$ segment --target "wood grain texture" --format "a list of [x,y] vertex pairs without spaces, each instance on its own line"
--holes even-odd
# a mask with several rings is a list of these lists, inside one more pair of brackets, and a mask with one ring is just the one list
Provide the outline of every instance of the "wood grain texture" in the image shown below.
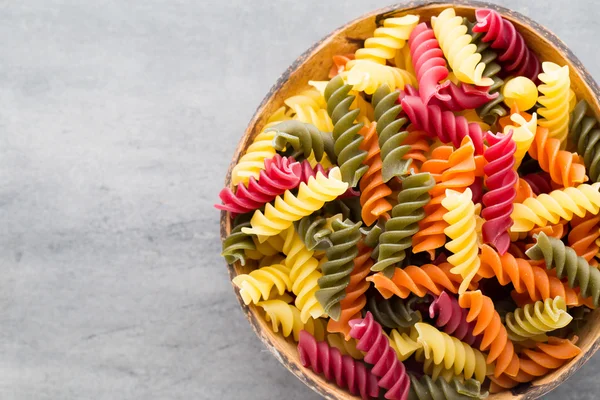
[[[459,15],[473,18],[476,8],[490,8],[497,11],[513,23],[531,48],[539,55],[541,60],[554,62],[560,65],[569,65],[571,86],[579,99],[583,98],[587,100],[596,116],[600,117],[600,89],[586,69],[563,42],[547,29],[520,13],[486,2],[459,0],[451,3],[440,1],[416,1],[390,6],[367,14],[343,26],[316,43],[296,60],[281,76],[265,97],[257,109],[237,147],[225,179],[225,186],[231,186],[231,171],[253,139],[260,131],[269,115],[283,104],[284,99],[306,88],[308,80],[325,80],[330,67],[332,55],[353,52],[370,36],[380,20],[392,16],[399,16],[411,13],[418,13],[424,21],[452,5]],[[357,398],[331,384],[318,375],[300,366],[295,344],[272,331],[254,306],[246,306],[234,287],[238,300],[257,335],[281,363],[308,386],[327,399],[352,399]],[[515,399],[536,399],[549,392],[571,376],[594,354],[600,345],[600,311],[596,310],[590,316],[591,320],[581,332],[578,344],[582,350],[581,354],[561,368],[526,385],[521,385],[513,390],[489,396],[493,400]],[[225,238],[232,228],[227,213],[221,212],[221,239]],[[228,267],[230,278],[247,271],[237,263]]]

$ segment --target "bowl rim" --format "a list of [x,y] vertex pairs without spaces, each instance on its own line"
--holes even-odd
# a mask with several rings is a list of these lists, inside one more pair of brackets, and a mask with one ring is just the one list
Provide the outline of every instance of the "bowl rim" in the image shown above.
[[[493,9],[503,16],[509,16],[527,25],[537,34],[555,46],[560,53],[575,67],[579,70],[584,82],[596,98],[600,100],[600,88],[592,76],[582,63],[562,40],[546,27],[517,11],[489,2],[474,0],[415,0],[402,3],[397,3],[367,12],[335,29],[316,42],[306,50],[286,69],[269,90],[255,111],[237,145],[231,162],[228,168],[225,179],[225,187],[230,187],[232,171],[239,159],[245,146],[245,138],[261,117],[267,104],[288,80],[291,75],[308,59],[315,53],[326,40],[337,35],[349,26],[367,18],[375,16],[377,22],[400,12],[408,12],[428,6],[464,6]],[[326,391],[306,373],[301,369],[297,368],[295,361],[291,360],[271,343],[267,337],[261,334],[262,328],[255,314],[249,306],[245,304],[241,296],[232,281],[236,274],[234,266],[226,263],[230,282],[237,299],[256,335],[275,357],[281,363],[293,374],[315,392],[327,399],[333,399],[330,393]],[[510,391],[513,395],[523,399],[536,399],[553,390],[569,378],[587,362],[596,352],[600,347],[600,333],[594,342],[578,361],[556,379],[544,384]],[[220,233],[221,241],[225,240],[231,228],[231,221],[226,211],[220,211]]]

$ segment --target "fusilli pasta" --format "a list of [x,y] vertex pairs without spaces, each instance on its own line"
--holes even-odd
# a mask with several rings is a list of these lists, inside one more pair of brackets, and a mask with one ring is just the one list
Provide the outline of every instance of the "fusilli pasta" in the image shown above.
[[539,80],[543,82],[538,88],[543,95],[538,100],[543,107],[538,110],[538,114],[544,118],[537,123],[544,128],[548,128],[550,137],[558,139],[561,143],[562,150],[566,147],[566,139],[568,132],[569,120],[570,82],[568,65],[561,67],[554,63],[548,62],[542,64],[543,73],[539,74]]
[[463,82],[473,84],[480,86],[489,86],[494,82],[489,78],[483,77],[483,72],[485,68],[485,64],[481,63],[481,54],[477,53],[477,46],[471,43],[472,37],[467,34],[467,27],[464,25],[461,17],[456,16],[454,9],[448,8],[443,11],[436,17],[431,17],[431,24],[437,39],[451,68],[458,79]]
[[332,169],[327,177],[320,173],[317,174],[316,178],[310,178],[308,184],[301,183],[296,197],[290,191],[286,191],[283,197],[279,196],[275,199],[274,205],[266,204],[264,215],[260,210],[256,210],[251,220],[251,228],[242,228],[242,232],[249,234],[253,234],[258,235],[258,239],[276,235],[291,226],[294,221],[298,221],[303,217],[311,214],[322,207],[324,203],[333,200],[346,191],[349,185],[341,180],[341,173],[338,167]]
[[466,379],[474,378],[480,382],[484,381],[487,369],[485,359],[482,353],[463,342],[438,330],[434,327],[425,323],[417,323],[414,327],[414,332],[416,332],[416,341],[422,344],[425,357],[432,360],[437,365],[443,364],[446,369],[454,368],[455,374],[464,374]]
[[558,278],[567,278],[570,287],[579,287],[581,296],[586,297],[591,296],[594,307],[598,307],[600,296],[600,270],[594,267],[590,266],[584,258],[577,256],[574,250],[567,246],[566,247],[561,240],[549,237],[545,233],[540,233],[537,238],[537,243],[532,247],[526,251],[527,256],[534,260],[544,260],[546,264],[547,269],[555,269]]
[[513,341],[523,341],[527,339],[532,339],[538,341],[547,341],[546,333],[566,326],[571,322],[572,318],[567,312],[565,300],[559,296],[553,299],[546,299],[533,304],[529,304],[512,312],[507,314],[505,323],[508,331],[508,337]]
[[446,190],[446,196],[442,201],[442,205],[447,211],[444,215],[444,219],[449,225],[443,232],[452,240],[446,244],[446,248],[454,254],[447,259],[455,267],[450,271],[460,275],[463,279],[458,292],[462,293],[466,291],[471,281],[478,271],[480,264],[478,256],[478,250],[475,214],[475,207],[471,199],[471,191],[467,188],[463,194],[452,190]]

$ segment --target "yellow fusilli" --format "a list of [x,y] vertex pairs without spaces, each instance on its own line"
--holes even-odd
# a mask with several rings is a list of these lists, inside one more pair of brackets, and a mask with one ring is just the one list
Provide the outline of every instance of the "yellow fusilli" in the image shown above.
[[510,232],[528,232],[536,226],[543,227],[549,223],[553,225],[558,223],[561,218],[567,221],[571,221],[574,214],[582,218],[587,211],[595,215],[600,211],[600,183],[595,183],[591,185],[587,184],[582,184],[577,187],[569,187],[553,191],[548,194],[541,194],[535,198],[531,197],[526,199],[523,203],[515,203],[511,217],[514,222]]
[[553,299],[546,299],[532,304],[528,304],[506,315],[506,325],[509,339],[515,341],[523,341],[528,339],[532,339],[538,341],[546,341],[547,337],[545,333],[567,326],[573,318],[567,311],[565,299],[557,296]]
[[302,92],[298,95],[287,98],[284,102],[289,109],[291,118],[305,123],[309,123],[315,126],[320,130],[326,132],[331,132],[333,129],[333,124],[327,112],[325,99],[319,91],[313,88]]
[[472,279],[476,274],[479,269],[480,263],[478,252],[477,222],[475,218],[475,206],[472,200],[472,195],[471,190],[467,188],[463,194],[452,190],[446,190],[446,196],[442,201],[442,205],[447,211],[442,218],[450,225],[443,232],[452,240],[444,246],[454,254],[447,259],[455,267],[451,269],[452,273],[459,274],[463,279],[459,289],[459,294],[466,291]]
[[473,348],[467,344],[449,335],[426,323],[416,323],[411,334],[415,340],[422,345],[425,358],[433,360],[434,364],[441,365],[446,369],[453,369],[455,375],[464,374],[466,380],[473,377],[478,381],[483,382],[486,376],[487,368],[485,357],[481,352]]
[[397,329],[392,329],[389,335],[387,335],[390,345],[397,355],[397,358],[401,361],[406,360],[418,350],[423,348],[423,345],[410,337],[407,333],[400,333]]
[[520,165],[522,160],[534,141],[537,128],[537,114],[534,113],[528,122],[520,113],[513,113],[510,118],[516,125],[507,125],[504,129],[504,134],[508,134],[512,130],[513,134],[512,138],[515,143],[517,148],[514,155],[515,162],[513,168],[516,170]]
[[[257,306],[262,308],[265,312],[265,318],[267,322],[271,322],[273,331],[277,333],[281,326],[281,333],[285,338],[293,334],[294,341],[298,341],[299,335],[301,330],[305,330],[314,335],[315,333],[324,332],[322,323],[314,320],[312,318],[303,323],[300,317],[300,311],[293,305],[291,305],[282,300],[268,300],[257,303]],[[321,333],[320,336],[323,337],[325,333]]]
[[270,297],[271,289],[275,288],[278,294],[282,295],[287,291],[291,291],[291,282],[289,277],[290,269],[287,265],[275,264],[274,265],[266,266],[253,271],[248,274],[241,274],[233,278],[233,282],[239,289],[240,294],[246,306],[251,303],[257,304],[260,300],[268,300]]
[[473,84],[480,86],[491,86],[494,81],[490,78],[482,77],[486,64],[481,62],[482,56],[477,51],[477,46],[472,43],[472,37],[467,33],[468,29],[463,23],[463,18],[456,15],[454,8],[447,8],[436,17],[431,17],[431,23],[434,33],[445,56],[456,77],[462,82]]
[[368,60],[356,60],[348,62],[347,66],[348,70],[341,74],[348,84],[353,85],[354,90],[365,92],[367,94],[372,94],[382,85],[387,84],[391,90],[400,89],[404,89],[405,85],[410,84],[417,88],[417,82],[415,76],[405,70],[395,67],[378,64]]
[[388,18],[383,21],[383,26],[375,29],[373,37],[366,39],[364,43],[364,48],[359,49],[354,53],[357,60],[365,59],[382,65],[386,65],[386,60],[392,60],[396,55],[397,51],[405,47],[412,31],[419,22],[419,17],[415,15],[408,15],[398,18]]
[[561,148],[565,149],[569,122],[569,108],[571,92],[570,89],[569,66],[565,66],[561,67],[551,62],[543,62],[542,67],[544,72],[539,75],[539,80],[543,82],[538,88],[543,95],[538,100],[543,107],[538,110],[539,115],[544,118],[539,120],[538,124],[543,127],[548,128],[550,136],[561,141]]
[[286,256],[285,265],[290,268],[291,291],[296,295],[295,305],[301,310],[301,321],[306,322],[310,317],[317,318],[323,315],[324,311],[322,307],[315,297],[315,293],[319,288],[317,280],[323,276],[319,269],[319,261],[313,257],[314,251],[308,250],[292,225],[284,231],[280,235],[284,240],[282,251]]
[[311,177],[307,184],[301,183],[298,191],[298,195],[294,196],[289,190],[285,192],[284,196],[277,196],[273,205],[269,203],[265,205],[265,210],[264,215],[260,210],[256,210],[251,220],[251,228],[243,228],[242,231],[247,234],[253,234],[257,235],[260,241],[265,241],[267,237],[276,235],[291,226],[293,222],[299,220],[303,217],[309,215],[315,211],[321,209],[325,203],[333,200],[346,191],[348,184],[341,180],[341,173],[338,166],[330,170],[328,178],[321,173],[317,173],[316,178]]

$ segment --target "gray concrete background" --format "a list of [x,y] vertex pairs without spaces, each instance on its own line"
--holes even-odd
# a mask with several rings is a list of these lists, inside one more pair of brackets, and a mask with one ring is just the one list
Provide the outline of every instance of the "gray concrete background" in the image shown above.
[[[335,28],[369,10],[387,5],[387,1],[347,0],[342,2],[311,0],[300,1],[188,0],[166,1],[17,0],[0,2],[0,319],[0,400],[104,399],[317,399],[316,395],[285,370],[262,346],[239,310],[219,254],[218,213],[212,208],[236,143],[259,102],[283,70],[312,43]],[[596,78],[600,80],[600,56],[597,50],[599,4],[591,0],[570,1],[501,1],[550,27],[573,49]],[[600,360],[598,356],[547,399],[596,399],[600,385],[594,377]]]

